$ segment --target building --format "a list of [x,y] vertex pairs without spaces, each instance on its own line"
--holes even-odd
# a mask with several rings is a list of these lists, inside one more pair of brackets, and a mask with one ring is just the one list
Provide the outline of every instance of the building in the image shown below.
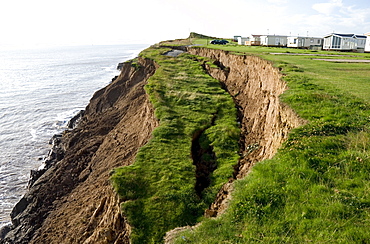
[[313,37],[303,37],[295,36],[291,36],[287,38],[287,47],[298,48],[314,49],[318,49],[322,48],[323,44],[323,38]]
[[323,49],[327,50],[348,51],[353,51],[362,52],[364,51],[366,42],[367,36],[363,35],[347,34],[343,34],[333,33],[324,37],[324,42]]
[[238,42],[238,38],[243,36],[234,36],[233,39],[234,42]]
[[238,44],[241,45],[245,45],[245,42],[248,41],[249,41],[249,37],[238,37],[237,40],[238,40]]
[[251,35],[249,38],[249,40],[245,42],[245,45],[252,46],[260,46],[261,44],[261,35]]
[[286,47],[287,45],[287,36],[275,35],[262,35],[261,37],[260,35],[261,45],[262,46],[271,46],[282,47]]
[[370,32],[368,33],[366,33],[365,36],[367,36],[366,42],[364,50],[366,52],[370,52]]

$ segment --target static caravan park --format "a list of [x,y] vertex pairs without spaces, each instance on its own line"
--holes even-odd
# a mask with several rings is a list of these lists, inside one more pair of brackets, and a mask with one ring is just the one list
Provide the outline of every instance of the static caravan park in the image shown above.
[[297,48],[317,50],[349,51],[356,52],[370,52],[370,32],[363,35],[349,34],[332,33],[327,35],[323,38],[319,37],[287,36],[283,35],[251,35],[247,37],[239,36],[234,36],[234,41],[240,45],[255,46],[282,47]]

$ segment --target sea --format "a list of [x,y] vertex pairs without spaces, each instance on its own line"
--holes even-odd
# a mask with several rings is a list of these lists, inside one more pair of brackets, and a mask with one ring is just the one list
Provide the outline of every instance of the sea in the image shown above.
[[10,213],[13,207],[26,192],[31,170],[37,170],[41,165],[51,147],[48,143],[52,136],[65,130],[68,122],[71,118],[86,107],[94,92],[109,84],[115,76],[119,74],[117,67],[118,63],[126,61],[137,56],[140,51],[149,46],[145,44],[134,44],[132,45],[101,45],[52,47],[24,49],[0,50],[0,227],[10,223]]

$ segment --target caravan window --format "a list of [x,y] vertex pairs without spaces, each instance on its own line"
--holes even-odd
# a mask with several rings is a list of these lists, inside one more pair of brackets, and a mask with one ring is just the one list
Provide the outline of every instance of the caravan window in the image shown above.
[[336,36],[333,36],[332,43],[332,48],[340,48],[341,44],[341,38]]

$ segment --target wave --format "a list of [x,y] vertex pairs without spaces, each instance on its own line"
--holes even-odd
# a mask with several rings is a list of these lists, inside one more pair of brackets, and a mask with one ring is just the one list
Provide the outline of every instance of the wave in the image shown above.
[[60,129],[66,129],[67,127],[68,122],[76,115],[82,110],[84,109],[82,108],[77,108],[69,110],[57,114],[56,119],[57,120],[53,123],[53,127],[59,130]]

